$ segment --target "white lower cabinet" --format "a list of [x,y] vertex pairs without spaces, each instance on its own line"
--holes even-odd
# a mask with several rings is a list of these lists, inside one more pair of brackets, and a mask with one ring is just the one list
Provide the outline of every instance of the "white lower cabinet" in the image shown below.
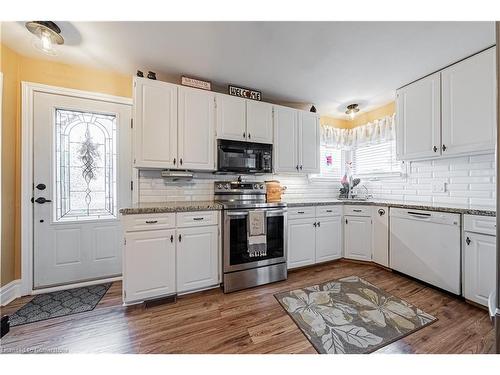
[[206,226],[204,227],[180,228],[177,231],[177,292],[181,293],[193,290],[205,288],[218,284],[218,264],[219,260],[218,251],[218,226]]
[[[495,229],[495,217],[485,217],[465,215],[464,222],[464,234],[463,238],[464,260],[464,297],[469,300],[485,306],[488,306],[488,296],[495,290],[496,276],[496,236],[492,235]],[[471,232],[480,230],[482,233]]]
[[345,216],[344,234],[345,242],[344,241],[345,258],[350,259],[366,261],[372,261],[372,221],[371,217],[365,216]]
[[141,301],[152,298],[175,294],[176,290],[175,239],[175,229],[161,230],[143,231],[126,233],[125,237],[123,281],[123,296],[125,303],[136,301]]
[[385,206],[373,206],[372,223],[373,230],[372,237],[372,261],[389,268],[389,208]]
[[307,218],[303,219],[298,219],[288,220],[288,269],[314,264],[315,262],[315,226],[314,228],[315,218]]
[[151,299],[208,288],[219,284],[220,245],[218,225],[219,221],[219,213],[212,211],[192,212],[143,215],[125,215],[122,220],[125,232],[125,241],[123,261],[123,299],[125,304],[139,303]]
[[311,265],[317,263],[338,259],[342,257],[342,206],[320,206],[318,207],[302,207],[298,209],[290,209],[288,220],[288,256],[287,261],[289,269]]
[[316,263],[342,258],[342,220],[341,216],[336,216],[334,217],[330,217],[318,218],[316,230],[316,244],[315,242],[316,254],[315,259]]

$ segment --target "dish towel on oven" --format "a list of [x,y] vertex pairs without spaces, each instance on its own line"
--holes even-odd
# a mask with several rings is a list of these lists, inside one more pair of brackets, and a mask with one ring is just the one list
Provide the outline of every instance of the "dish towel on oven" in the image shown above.
[[257,257],[266,255],[267,246],[267,242],[265,228],[265,211],[259,210],[250,210],[248,218],[248,252],[250,257]]

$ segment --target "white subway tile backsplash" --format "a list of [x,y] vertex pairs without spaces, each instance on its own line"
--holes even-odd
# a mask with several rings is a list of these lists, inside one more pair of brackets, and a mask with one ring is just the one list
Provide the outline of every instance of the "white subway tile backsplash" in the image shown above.
[[[495,185],[495,166],[493,154],[440,159],[407,163],[407,175],[376,180],[362,180],[362,184],[366,186],[375,199],[393,200],[400,201],[466,205],[472,207],[494,207],[496,202]],[[155,202],[212,200],[214,196],[214,189],[213,182],[219,180],[232,180],[237,177],[233,175],[215,175],[211,173],[196,173],[193,181],[181,181],[173,182],[162,178],[160,170],[141,170],[139,174],[139,201],[144,202]],[[338,197],[340,183],[326,180],[310,180],[307,176],[285,175],[267,175],[263,176],[247,176],[246,180],[266,180],[275,179],[280,181],[287,189],[284,195],[284,199],[292,200],[301,199],[332,199]],[[438,183],[445,183],[446,189],[444,193],[433,192],[433,185]]]

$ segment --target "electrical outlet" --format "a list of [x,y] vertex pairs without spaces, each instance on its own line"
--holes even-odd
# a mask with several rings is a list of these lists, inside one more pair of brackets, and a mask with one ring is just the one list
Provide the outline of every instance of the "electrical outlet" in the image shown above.
[[446,182],[436,182],[432,184],[432,192],[437,193],[442,193],[446,192]]

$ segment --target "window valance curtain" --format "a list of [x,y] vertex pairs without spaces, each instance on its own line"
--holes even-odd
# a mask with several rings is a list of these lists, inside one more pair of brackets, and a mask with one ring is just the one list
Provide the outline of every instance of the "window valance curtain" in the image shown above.
[[335,128],[327,125],[321,126],[321,143],[325,146],[343,149],[351,149],[364,146],[371,144],[375,144],[392,140],[395,138],[395,114],[393,114],[351,129],[347,129]]

